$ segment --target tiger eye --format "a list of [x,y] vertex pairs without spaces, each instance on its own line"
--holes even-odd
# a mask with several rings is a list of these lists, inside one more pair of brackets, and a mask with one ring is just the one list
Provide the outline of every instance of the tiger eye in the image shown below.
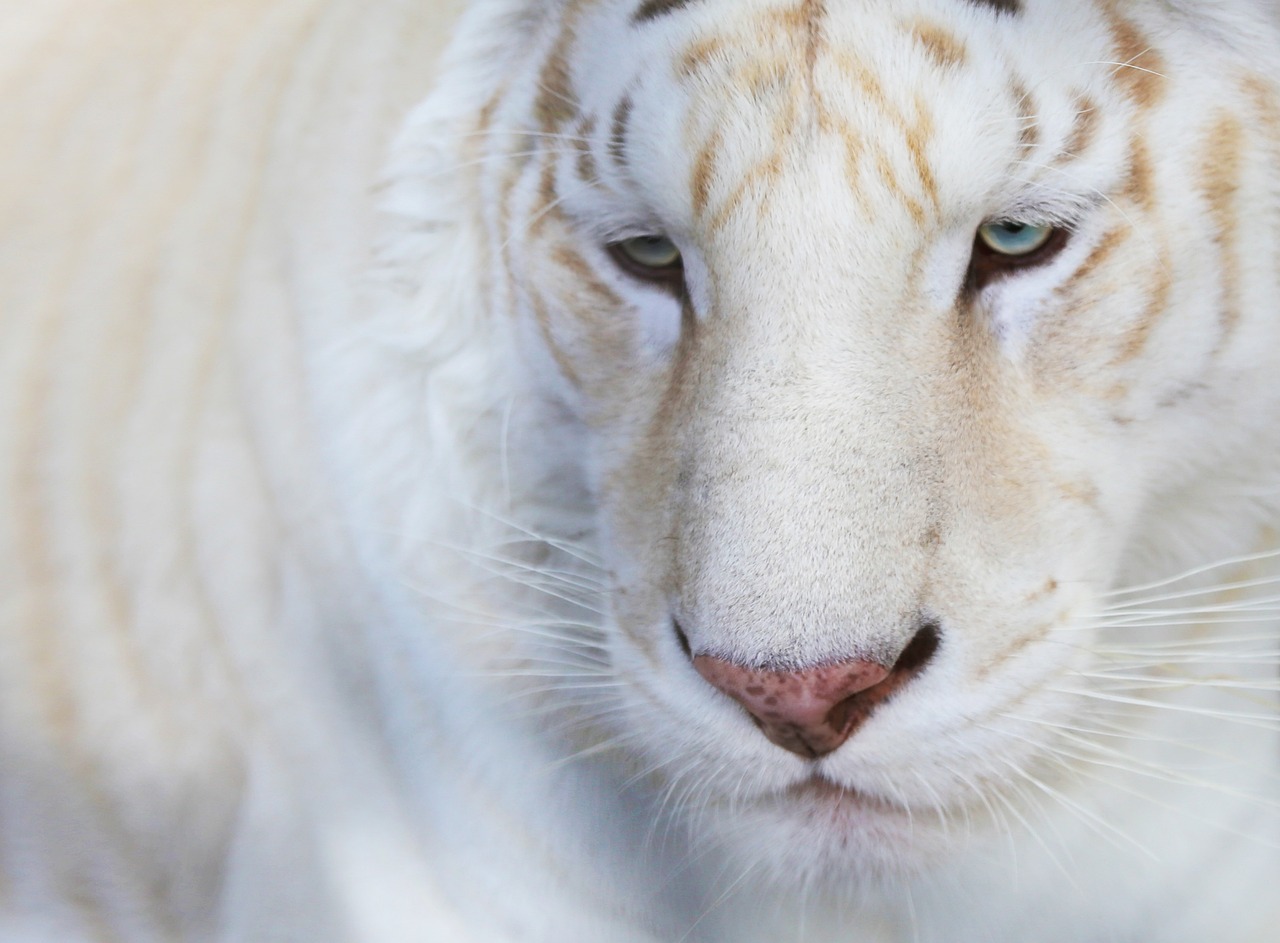
[[609,254],[620,268],[637,279],[662,286],[682,288],[684,280],[683,261],[680,251],[669,238],[659,235],[647,235],[625,239],[608,245]]
[[1032,268],[1046,263],[1056,256],[1068,242],[1071,230],[1060,226],[1030,224],[1014,220],[998,220],[982,224],[976,231],[966,283],[968,290],[980,290],[995,280],[1019,270]]

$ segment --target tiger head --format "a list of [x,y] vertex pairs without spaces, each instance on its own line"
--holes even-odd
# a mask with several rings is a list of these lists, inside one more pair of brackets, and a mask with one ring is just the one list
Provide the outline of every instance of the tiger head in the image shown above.
[[494,295],[519,349],[518,397],[572,425],[608,576],[605,634],[627,729],[644,765],[679,783],[723,839],[786,873],[911,868],[953,846],[949,820],[1017,815],[1018,795],[1073,788],[1054,739],[1080,716],[1104,594],[1120,580],[1248,542],[1241,486],[1274,470],[1278,385],[1272,381],[1280,320],[1256,316],[1275,301],[1276,209],[1248,196],[1279,148],[1280,103],[1237,54],[1206,43],[1176,14],[1102,3],[996,0],[831,3],[820,0],[570,0],[528,27],[529,58],[485,107],[474,143]]

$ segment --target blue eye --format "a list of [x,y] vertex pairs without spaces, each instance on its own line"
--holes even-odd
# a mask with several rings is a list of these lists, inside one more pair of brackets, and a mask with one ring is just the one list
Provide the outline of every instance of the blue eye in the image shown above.
[[652,235],[631,238],[607,245],[607,250],[619,267],[636,278],[680,293],[684,288],[684,273],[681,253],[674,243],[665,236]]
[[656,270],[670,269],[678,265],[681,259],[680,252],[668,237],[654,235],[630,238],[614,244],[614,248],[633,264],[643,269]]
[[999,221],[979,226],[978,235],[983,245],[998,255],[1012,258],[1025,257],[1044,247],[1052,238],[1057,230],[1051,226],[1042,226],[1026,224],[1013,221]]

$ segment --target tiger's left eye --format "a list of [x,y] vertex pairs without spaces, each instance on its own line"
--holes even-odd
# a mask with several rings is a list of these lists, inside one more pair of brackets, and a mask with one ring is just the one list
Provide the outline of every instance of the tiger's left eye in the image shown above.
[[982,225],[978,230],[978,237],[983,244],[994,253],[1011,258],[1026,257],[1044,247],[1053,237],[1056,231],[1054,227],[1032,225],[1011,221],[1001,221]]
[[659,235],[648,235],[626,239],[608,245],[607,249],[617,265],[629,274],[641,280],[672,288],[682,289],[684,284],[683,262],[680,251],[669,238]]
[[1066,244],[1071,231],[1063,226],[1036,225],[1010,220],[1001,220],[983,224],[977,229],[966,284],[968,290],[980,290],[997,279],[1011,275],[1021,269],[1028,269],[1042,264],[1053,258]]

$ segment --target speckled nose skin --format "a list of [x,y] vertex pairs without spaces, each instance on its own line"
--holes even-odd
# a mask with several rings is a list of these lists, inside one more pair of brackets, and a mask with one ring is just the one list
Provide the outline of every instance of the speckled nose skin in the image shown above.
[[833,751],[843,744],[882,698],[872,694],[890,677],[891,668],[869,661],[851,661],[794,671],[782,671],[747,668],[710,655],[698,655],[693,660],[694,667],[709,683],[741,704],[757,722],[765,736],[775,744],[806,758],[817,758]]

